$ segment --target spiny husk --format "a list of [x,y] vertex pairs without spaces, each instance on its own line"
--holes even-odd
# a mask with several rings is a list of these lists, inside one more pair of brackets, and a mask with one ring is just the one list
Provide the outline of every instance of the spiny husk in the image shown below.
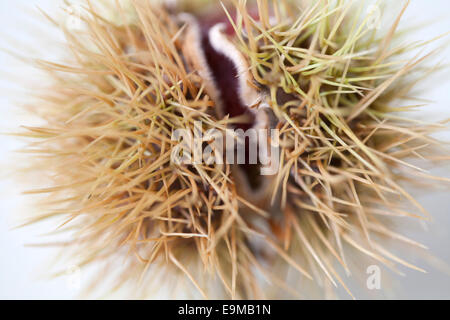
[[[189,287],[178,293],[175,289],[182,278],[195,287],[203,298],[262,298],[307,297],[310,293],[298,289],[295,281],[309,282],[313,278],[324,288],[340,285],[348,290],[342,277],[342,270],[350,273],[348,252],[369,257],[397,271],[398,264],[424,271],[395,256],[381,244],[386,239],[394,239],[418,246],[422,245],[392,231],[383,216],[404,216],[427,220],[429,215],[401,185],[402,180],[433,178],[404,160],[409,158],[436,159],[433,147],[440,144],[428,135],[443,128],[442,124],[431,125],[402,118],[397,112],[411,107],[397,107],[398,99],[406,97],[414,81],[404,77],[425,58],[420,56],[405,62],[401,55],[408,47],[391,47],[397,20],[387,34],[380,36],[350,16],[351,9],[346,3],[321,1],[301,9],[299,1],[263,1],[249,2],[236,0],[223,8],[236,31],[235,45],[248,60],[255,85],[276,116],[281,134],[281,167],[272,185],[272,208],[259,208],[237,190],[229,165],[176,165],[170,162],[170,155],[177,142],[170,139],[174,129],[194,129],[194,121],[202,120],[204,133],[211,128],[225,131],[229,118],[219,119],[213,110],[215,102],[205,89],[207,85],[182,46],[187,28],[172,11],[146,1],[133,1],[136,22],[112,23],[88,2],[85,31],[75,33],[64,30],[75,60],[66,65],[40,61],[41,66],[56,80],[38,111],[47,122],[46,126],[29,128],[25,135],[38,139],[29,148],[43,156],[35,165],[38,170],[51,170],[54,186],[29,192],[49,194],[50,212],[31,221],[63,214],[67,219],[62,227],[77,231],[69,245],[83,259],[79,265],[104,261],[106,270],[112,272],[117,267],[116,258],[128,253],[125,265],[114,276],[113,288],[138,279],[142,285],[138,295],[154,297],[161,282],[177,274],[171,292],[176,298],[188,293]],[[416,206],[419,213],[408,212],[404,207],[404,199]],[[249,8],[257,9],[259,20],[253,19]],[[236,9],[235,20],[229,11]],[[124,13],[119,5],[115,10]]]
[[[429,136],[433,133],[446,128],[446,120],[436,124],[412,120],[399,114],[416,106],[397,107],[401,103],[408,100],[410,92],[418,79],[410,75],[430,54],[416,55],[411,59],[405,58],[413,49],[412,45],[393,46],[399,21],[408,4],[407,2],[387,33],[380,34],[368,16],[361,19],[359,13],[364,7],[355,8],[351,2],[337,1],[298,2],[292,1],[261,1],[256,4],[259,20],[254,19],[244,1],[233,1],[238,18],[232,20],[229,11],[225,8],[237,35],[236,43],[248,58],[254,80],[267,95],[272,109],[280,120],[278,127],[281,131],[281,166],[274,191],[273,202],[281,188],[281,211],[273,223],[273,231],[284,245],[285,250],[303,257],[309,271],[320,281],[325,277],[325,285],[343,283],[334,266],[336,261],[350,274],[343,247],[350,247],[396,271],[396,263],[421,271],[425,271],[397,257],[381,244],[385,239],[392,238],[423,247],[415,242],[394,232],[382,216],[404,216],[428,220],[430,215],[402,186],[405,182],[409,184],[422,183],[424,179],[444,182],[448,179],[431,176],[413,164],[414,159],[431,162],[447,152],[439,149],[443,144]],[[417,212],[410,212],[403,208],[409,201]],[[293,242],[299,242],[298,246],[289,251]],[[414,44],[419,48],[429,42]],[[428,73],[421,70],[419,78]]]
[[80,259],[78,265],[112,256],[125,245],[139,267],[129,265],[125,271],[126,277],[139,277],[138,268],[143,273],[153,262],[170,261],[183,272],[188,272],[178,260],[200,260],[211,273],[227,267],[220,251],[231,242],[230,225],[240,218],[237,211],[238,199],[234,194],[233,182],[229,178],[229,166],[200,164],[175,166],[171,161],[171,152],[178,142],[170,140],[175,129],[187,129],[194,133],[194,121],[201,121],[203,133],[212,128],[224,131],[227,121],[213,118],[210,111],[214,104],[204,90],[204,83],[197,73],[185,62],[181,47],[183,31],[162,7],[136,1],[135,9],[139,20],[132,24],[117,25],[103,19],[93,7],[89,7],[90,17],[85,18],[86,30],[81,33],[65,32],[75,60],[66,65],[42,61],[37,62],[54,78],[54,84],[42,98],[47,102],[36,110],[48,123],[41,127],[29,127],[26,136],[37,139],[30,147],[30,152],[41,154],[36,170],[52,169],[53,187],[27,192],[49,194],[49,213],[32,219],[36,221],[52,216],[61,215],[68,217],[63,226],[77,230],[71,245]]

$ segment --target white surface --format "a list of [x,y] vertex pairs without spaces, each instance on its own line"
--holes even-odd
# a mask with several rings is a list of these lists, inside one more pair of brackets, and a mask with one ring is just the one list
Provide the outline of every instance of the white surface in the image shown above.
[[[25,229],[11,230],[12,226],[16,225],[21,210],[26,210],[25,197],[21,196],[19,188],[9,179],[5,179],[10,173],[11,167],[7,164],[13,156],[12,151],[20,147],[20,143],[10,137],[0,136],[1,155],[0,178],[0,299],[17,299],[22,298],[43,299],[47,298],[66,299],[75,297],[76,291],[69,286],[67,277],[50,280],[38,276],[45,270],[45,263],[54,249],[26,248],[24,244],[40,241],[39,235],[50,230],[46,225],[42,224]],[[54,11],[62,1],[53,0],[0,0],[0,48],[7,48],[27,54],[34,54],[31,50],[25,48],[24,44],[36,49],[36,54],[49,59],[57,54],[57,46],[51,46],[51,40],[58,34],[52,34],[40,24],[29,18],[31,12],[36,12],[37,5],[46,10]],[[35,81],[32,70],[23,67],[6,53],[0,51],[0,132],[12,131],[20,125],[26,122],[16,106],[24,95],[17,83],[26,80]],[[408,235],[424,243],[430,248],[430,252],[450,264],[450,198],[447,191],[424,196],[417,195],[426,208],[432,213],[435,220],[426,231],[416,228],[414,232],[408,232]],[[411,40],[424,40],[450,31],[450,0],[413,0],[405,16],[402,24],[425,22],[424,29],[411,33]],[[399,285],[403,289],[398,297],[406,299],[411,298],[450,298],[450,276],[421,263],[430,273],[424,274],[404,270],[408,276],[399,280]],[[429,106],[430,113],[442,117],[450,117],[450,80],[446,71],[438,78],[433,78],[429,84],[430,88],[423,96],[436,102]],[[450,49],[446,48],[440,55],[443,61],[449,64]],[[433,172],[443,176],[450,177],[450,166]],[[358,289],[357,296],[364,298],[370,295],[363,289]],[[383,296],[375,294],[376,299]]]

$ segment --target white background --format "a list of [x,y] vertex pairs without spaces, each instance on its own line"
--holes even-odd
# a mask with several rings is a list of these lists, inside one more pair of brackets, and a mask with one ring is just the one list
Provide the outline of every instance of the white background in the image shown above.
[[[16,139],[0,135],[0,298],[7,299],[56,299],[69,299],[77,296],[77,290],[68,284],[67,276],[49,280],[45,277],[46,263],[54,250],[50,248],[31,248],[24,245],[39,242],[43,233],[51,231],[51,226],[44,224],[22,229],[11,229],[18,223],[23,212],[27,210],[27,199],[20,194],[20,188],[10,179],[13,168],[14,151],[22,145]],[[55,12],[63,1],[51,0],[0,0],[0,49],[14,50],[27,56],[38,56],[50,60],[54,57],[58,57],[59,47],[51,41],[60,38],[59,34],[44,26],[42,20],[36,20],[38,6],[47,11]],[[26,94],[19,84],[40,82],[35,72],[13,58],[6,52],[0,50],[0,133],[15,131],[20,124],[29,123],[28,119],[22,114],[17,106],[26,99]],[[448,191],[426,195],[416,191],[415,195],[432,214],[435,220],[425,230],[416,226],[407,229],[405,233],[428,246],[431,253],[450,265],[450,196]],[[417,260],[420,266],[430,271],[426,274],[401,269],[406,273],[406,277],[399,279],[397,284],[385,283],[389,280],[382,280],[382,286],[397,286],[401,287],[396,297],[406,299],[416,298],[423,299],[450,299],[450,275],[444,272]],[[412,31],[410,37],[411,41],[428,39],[450,31],[450,0],[412,0],[401,25],[423,23],[422,29]],[[423,97],[433,101],[427,108],[427,115],[450,119],[450,78],[447,70],[428,81]],[[392,298],[392,294],[371,293],[357,285],[355,291],[359,298]],[[441,52],[439,61],[448,64],[450,51],[448,47]],[[432,173],[450,177],[450,166],[432,171]],[[449,140],[450,135],[446,134],[439,137]]]

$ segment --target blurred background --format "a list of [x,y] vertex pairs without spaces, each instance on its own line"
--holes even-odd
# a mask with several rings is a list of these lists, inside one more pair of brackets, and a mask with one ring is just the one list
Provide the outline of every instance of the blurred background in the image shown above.
[[[30,197],[21,194],[22,189],[13,179],[15,161],[24,161],[24,157],[18,157],[16,151],[24,144],[20,139],[2,134],[17,131],[20,125],[30,125],[32,121],[19,106],[28,101],[29,88],[37,88],[40,83],[39,73],[16,56],[37,57],[52,61],[62,58],[63,36],[46,21],[39,12],[39,8],[60,18],[68,14],[63,12],[64,2],[59,0],[0,0],[0,134],[0,236],[0,299],[76,299],[83,284],[84,271],[75,266],[65,266],[62,277],[49,278],[46,272],[52,257],[57,253],[57,249],[47,246],[36,248],[32,244],[45,242],[45,233],[54,229],[54,223],[43,223],[30,227],[16,229],[24,215],[31,210]],[[443,190],[427,194],[419,190],[411,190],[413,194],[433,216],[433,221],[427,224],[409,223],[405,225],[401,219],[398,224],[398,229],[408,236],[426,245],[431,257],[427,263],[413,252],[399,252],[403,258],[429,271],[424,273],[402,269],[406,277],[397,277],[382,271],[381,291],[368,290],[363,283],[354,283],[350,280],[352,290],[357,298],[392,299],[450,299],[450,254],[450,191]],[[436,37],[450,31],[450,2],[446,0],[412,0],[399,27],[417,25],[421,27],[408,30],[406,38],[410,41],[421,41]],[[450,46],[446,46],[429,64],[440,63],[443,70],[424,82],[419,97],[426,99],[428,104],[420,114],[421,119],[439,120],[450,118],[450,79],[448,75]],[[404,1],[397,1],[381,18],[379,28],[388,28]],[[431,168],[430,173],[450,178],[450,165],[442,168]],[[431,44],[430,49],[448,44],[450,37]],[[450,132],[439,134],[439,138],[450,142]],[[342,293],[341,298],[348,297]]]

